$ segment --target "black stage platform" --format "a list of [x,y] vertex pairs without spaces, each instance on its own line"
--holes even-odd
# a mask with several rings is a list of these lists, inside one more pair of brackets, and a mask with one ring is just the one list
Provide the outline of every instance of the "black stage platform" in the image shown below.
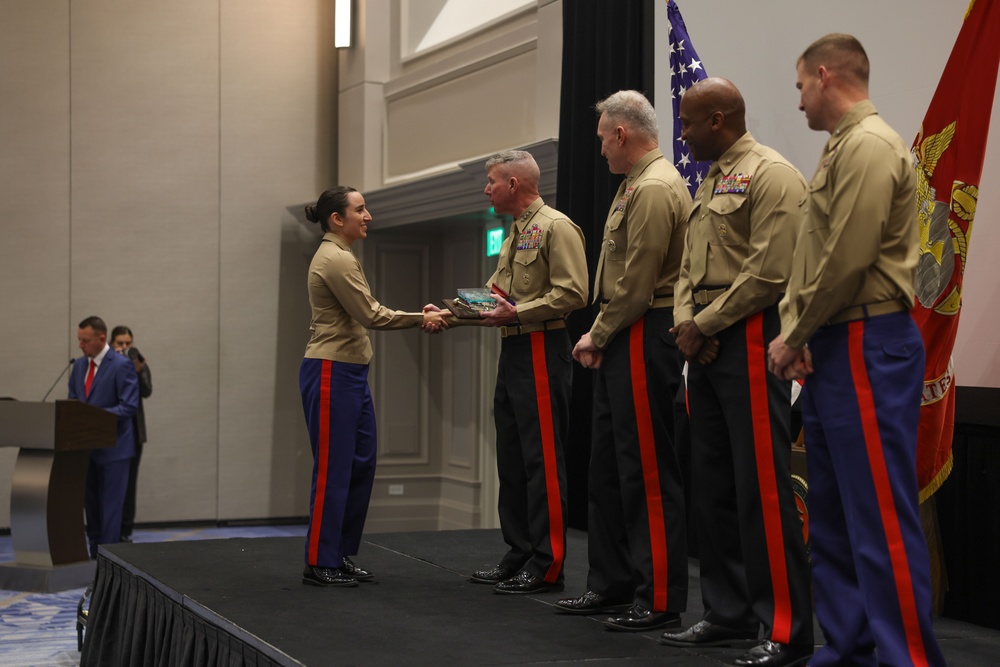
[[[376,573],[379,581],[347,590],[301,585],[303,538],[261,538],[117,545],[102,548],[81,665],[383,665],[531,665],[556,664],[704,666],[730,664],[743,650],[706,648],[697,652],[658,645],[659,632],[637,634],[606,631],[600,618],[556,614],[551,604],[564,594],[554,593],[530,596],[502,596],[466,579],[470,571],[494,564],[505,548],[498,530],[374,534],[366,538],[356,563]],[[951,667],[978,667],[1000,663],[1000,632],[946,619],[937,619],[936,632]],[[569,531],[565,593],[576,595],[586,590],[586,533]],[[696,562],[691,562],[691,593],[684,624],[696,622],[702,614]]]

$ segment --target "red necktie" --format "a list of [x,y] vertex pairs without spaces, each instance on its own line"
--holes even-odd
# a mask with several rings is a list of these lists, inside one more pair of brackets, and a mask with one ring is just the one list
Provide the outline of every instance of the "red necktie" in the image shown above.
[[85,380],[85,397],[89,397],[89,395],[96,368],[96,362],[91,358],[87,376]]

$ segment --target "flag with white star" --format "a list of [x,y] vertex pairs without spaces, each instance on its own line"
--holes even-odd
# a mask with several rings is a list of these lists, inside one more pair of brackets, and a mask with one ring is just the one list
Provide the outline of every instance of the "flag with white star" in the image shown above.
[[687,184],[693,197],[708,170],[711,162],[696,162],[691,159],[690,152],[686,145],[681,139],[681,124],[679,118],[680,101],[686,91],[695,83],[706,78],[707,74],[692,44],[679,8],[673,0],[667,0],[667,5],[670,57],[672,106],[673,110],[673,152],[674,164]]

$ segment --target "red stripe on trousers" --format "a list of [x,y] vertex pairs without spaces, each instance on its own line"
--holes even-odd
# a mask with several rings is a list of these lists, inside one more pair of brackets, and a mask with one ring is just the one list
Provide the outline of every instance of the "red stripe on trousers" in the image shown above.
[[665,531],[665,521],[654,434],[649,402],[644,353],[644,316],[631,325],[629,336],[631,380],[648,516],[653,573],[653,611],[665,611],[667,603],[667,579],[668,555]]
[[881,520],[887,542],[897,595],[911,660],[915,666],[922,667],[928,664],[918,617],[906,550],[899,523],[883,451],[875,406],[864,356],[864,320],[859,320],[848,324],[849,354],[853,382],[858,401],[858,407]]
[[317,471],[316,490],[309,534],[309,564],[313,566],[320,566],[317,561],[327,481],[327,476],[330,441],[330,384],[332,368],[332,360],[322,360],[320,382],[319,405],[319,422],[316,461]]
[[561,495],[559,484],[552,414],[551,398],[545,351],[545,332],[531,332],[532,359],[535,383],[537,409],[539,418],[548,508],[550,541],[552,549],[553,560],[544,578],[545,582],[554,583],[561,572],[565,555],[564,534]]
[[756,464],[762,511],[774,602],[774,615],[770,640],[781,643],[788,643],[791,636],[792,613],[779,498],[775,470],[766,369],[765,365],[766,353],[763,330],[763,312],[758,312],[747,319],[745,328],[750,400]]

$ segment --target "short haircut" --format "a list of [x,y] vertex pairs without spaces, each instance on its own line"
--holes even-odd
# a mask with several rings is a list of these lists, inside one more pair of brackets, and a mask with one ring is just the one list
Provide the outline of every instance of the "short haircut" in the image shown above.
[[865,50],[858,39],[851,35],[839,33],[832,33],[818,39],[809,46],[799,58],[799,63],[805,63],[809,68],[824,66],[842,75],[846,75],[864,86],[868,86],[870,71],[870,63]]
[[633,90],[623,90],[615,93],[597,103],[595,107],[597,113],[606,115],[609,120],[616,125],[621,125],[647,138],[658,140],[659,132],[655,110],[647,98],[640,92]]
[[128,326],[124,325],[117,325],[112,329],[109,337],[112,341],[119,336],[123,335],[127,335],[134,339],[134,335],[132,331]]
[[89,316],[79,323],[78,329],[91,328],[96,332],[101,333],[106,335],[108,331],[107,325],[105,324],[104,320],[97,316]]
[[529,152],[521,150],[509,150],[494,155],[486,161],[485,168],[487,172],[499,165],[505,176],[510,176],[512,172],[522,179],[537,185],[540,178],[540,170],[534,158]]

